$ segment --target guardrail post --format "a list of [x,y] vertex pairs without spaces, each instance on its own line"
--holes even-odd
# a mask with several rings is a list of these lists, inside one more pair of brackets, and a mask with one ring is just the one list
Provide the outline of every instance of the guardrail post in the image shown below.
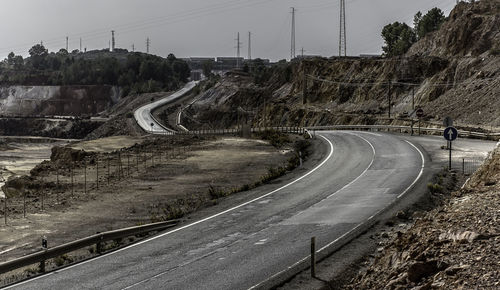
[[70,166],[71,166],[70,170],[71,178],[71,195],[73,198],[74,194],[74,162],[72,162]]
[[5,225],[7,225],[7,196],[5,193],[4,204],[4,217]]
[[313,237],[311,239],[311,277],[314,278],[316,277],[316,253],[315,249],[316,243],[316,239],[317,238]]
[[[46,251],[48,247],[48,244],[46,236],[43,236],[42,239],[42,250]],[[40,271],[41,273],[45,273],[45,260],[41,260],[43,261],[40,261]]]
[[85,157],[83,161],[84,165],[84,193],[86,196],[87,192],[87,163]]
[[99,189],[99,158],[97,155],[96,162],[96,187],[98,191]]
[[[101,240],[96,243],[96,253],[101,254],[102,252],[102,241],[103,237],[101,234],[100,239]],[[100,232],[95,233],[98,234],[100,234]]]
[[110,180],[110,159],[108,156],[107,161],[107,182],[109,186]]

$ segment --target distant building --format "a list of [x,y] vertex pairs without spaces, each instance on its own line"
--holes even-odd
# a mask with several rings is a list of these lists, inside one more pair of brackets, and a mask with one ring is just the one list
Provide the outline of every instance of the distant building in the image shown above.
[[381,57],[381,55],[373,54],[360,54],[360,58],[377,58]]
[[203,69],[203,64],[208,62],[215,63],[216,58],[206,57],[192,57],[188,58],[185,58],[183,59],[188,65],[192,70],[199,70]]
[[190,77],[191,81],[197,81],[201,80],[202,76],[202,70],[191,70],[191,74]]

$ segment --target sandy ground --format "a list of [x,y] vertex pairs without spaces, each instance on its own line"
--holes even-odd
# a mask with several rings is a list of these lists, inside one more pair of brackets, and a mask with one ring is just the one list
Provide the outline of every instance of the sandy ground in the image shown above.
[[[173,205],[179,205],[189,211],[189,205],[194,208],[208,206],[217,202],[214,198],[209,196],[209,187],[228,190],[258,181],[267,173],[269,168],[284,165],[292,153],[288,150],[279,150],[260,140],[223,137],[222,138],[192,142],[189,146],[166,146],[161,140],[156,142],[155,151],[147,147],[136,146],[134,150],[142,148],[138,155],[133,151],[121,155],[123,167],[120,174],[113,158],[110,163],[110,180],[108,185],[106,157],[100,157],[99,165],[100,177],[99,189],[96,188],[96,167],[89,162],[86,168],[87,178],[87,194],[84,193],[84,169],[81,164],[73,170],[74,189],[70,189],[71,175],[69,169],[59,169],[59,182],[63,190],[57,191],[43,192],[44,211],[41,208],[42,199],[40,193],[28,195],[27,202],[27,216],[23,218],[23,199],[20,197],[11,199],[7,226],[2,222],[0,226],[0,263],[39,250],[42,235],[47,236],[50,247],[103,231],[131,226],[158,220],[172,214],[171,210]],[[129,146],[140,142],[135,138],[114,137],[74,144],[73,148],[110,152],[124,145]],[[49,174],[43,173],[37,177],[47,182],[56,182],[55,171]]]

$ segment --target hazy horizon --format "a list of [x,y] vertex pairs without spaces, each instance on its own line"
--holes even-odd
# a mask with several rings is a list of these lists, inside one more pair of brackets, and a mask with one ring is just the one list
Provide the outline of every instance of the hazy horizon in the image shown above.
[[[240,31],[241,56],[247,58],[248,32],[252,32],[252,58],[290,59],[291,7],[296,7],[296,54],[299,55],[304,47],[305,54],[329,56],[338,55],[339,15],[339,0],[312,0],[308,1],[288,0],[173,0],[169,1],[151,0],[110,0],[106,1],[92,0],[49,0],[45,1],[27,0],[18,0],[7,5],[8,12],[0,18],[0,52],[2,60],[10,51],[27,57],[29,48],[42,41],[52,53],[66,47],[66,36],[69,36],[69,50],[79,49],[81,37],[82,47],[91,50],[108,48],[111,37],[111,30],[115,30],[116,47],[131,50],[133,44],[136,51],[146,51],[146,37],[151,39],[150,53],[163,56],[173,53],[178,57],[195,57],[236,56],[236,34]],[[447,16],[456,3],[455,0],[432,1],[384,0],[347,0],[346,4],[347,50],[348,55],[371,54],[380,54],[383,43],[380,33],[384,25],[397,21],[412,25],[413,17],[417,11],[425,12],[434,7],[442,9]],[[19,21],[19,15],[23,15],[23,21]]]

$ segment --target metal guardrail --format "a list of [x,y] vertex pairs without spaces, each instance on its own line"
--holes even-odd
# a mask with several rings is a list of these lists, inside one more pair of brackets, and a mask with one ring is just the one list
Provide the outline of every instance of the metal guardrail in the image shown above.
[[99,253],[100,243],[108,241],[151,232],[162,230],[176,226],[178,222],[176,219],[172,221],[160,222],[151,224],[110,231],[100,233],[68,243],[57,246],[13,260],[6,262],[0,264],[0,274],[4,273],[23,267],[42,262],[82,248],[91,246],[96,244]]
[[[318,130],[395,130],[406,131],[410,132],[413,128],[410,126],[404,126],[382,125],[332,125],[330,126],[316,126],[306,127],[306,129],[311,131]],[[478,132],[463,130],[458,130],[459,136],[474,137],[483,138],[496,137],[500,137],[500,133],[495,133],[491,132],[487,133]],[[434,133],[442,133],[445,128],[431,128],[421,127],[419,131]],[[418,131],[418,127],[414,126],[412,131],[416,132]]]
[[[174,135],[215,135],[234,134],[241,133],[243,129],[239,128],[235,128],[231,129],[211,129],[205,130],[183,131],[184,132],[177,131]],[[253,133],[263,132],[267,130],[272,130],[277,131],[282,133],[299,134],[306,134],[306,129],[302,127],[257,127],[255,128],[250,128],[250,132]]]

